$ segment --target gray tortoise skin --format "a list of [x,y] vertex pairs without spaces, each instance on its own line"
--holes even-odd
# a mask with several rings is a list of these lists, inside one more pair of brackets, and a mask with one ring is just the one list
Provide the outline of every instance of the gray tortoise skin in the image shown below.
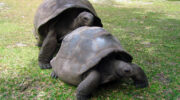
[[51,63],[53,71],[51,75],[51,76],[55,78],[59,78],[66,83],[78,86],[76,96],[78,100],[84,100],[89,99],[89,98],[91,94],[99,85],[103,84],[126,77],[132,78],[136,87],[143,88],[148,86],[148,81],[146,76],[143,70],[137,65],[132,63],[132,56],[122,48],[119,41],[108,32],[102,28],[100,27],[89,27],[86,26],[78,28],[69,34],[63,39],[61,47],[57,54],[51,61]]
[[50,61],[58,49],[59,49],[61,42],[65,35],[69,33],[75,29],[82,26],[97,26],[101,27],[103,26],[100,19],[97,15],[96,12],[91,4],[88,0],[44,0],[37,10],[37,11],[34,18],[34,34],[36,38],[38,41],[37,46],[39,46],[40,50],[38,58],[40,68],[45,69],[51,68]]

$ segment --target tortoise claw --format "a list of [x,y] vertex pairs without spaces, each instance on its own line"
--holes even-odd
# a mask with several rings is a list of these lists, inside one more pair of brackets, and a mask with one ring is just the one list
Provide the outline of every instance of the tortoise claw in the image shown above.
[[57,78],[59,77],[55,74],[54,70],[51,74],[51,77],[56,79]]

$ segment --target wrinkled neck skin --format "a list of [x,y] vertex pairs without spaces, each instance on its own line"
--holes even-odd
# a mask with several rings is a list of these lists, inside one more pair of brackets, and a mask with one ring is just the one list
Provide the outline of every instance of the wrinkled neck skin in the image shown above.
[[[125,77],[122,75],[124,74],[121,69],[118,68],[119,63],[120,61],[115,59],[111,61],[111,65],[113,66],[113,74],[116,78],[120,79],[119,78]],[[119,71],[118,72],[118,70],[119,70]]]
[[[130,64],[130,63],[125,62],[121,60],[120,60],[115,59],[111,61],[111,64],[113,69],[112,73],[115,77],[119,79],[124,77],[128,78],[132,76],[132,68]],[[131,71],[131,72],[127,73],[126,74],[124,70],[126,70],[127,69]]]
[[[88,25],[84,25],[82,23],[80,23],[80,19],[79,18],[76,18],[72,21],[72,24],[70,26],[71,29],[76,29],[76,28],[82,27],[82,26],[88,26]],[[89,25],[90,26],[90,25]]]
[[115,67],[116,63],[116,60],[115,59],[111,59],[107,58],[109,59],[105,59],[98,64],[96,69],[97,69],[101,76],[101,79],[102,83],[106,83],[114,80],[119,79],[122,77],[118,75],[117,75]]

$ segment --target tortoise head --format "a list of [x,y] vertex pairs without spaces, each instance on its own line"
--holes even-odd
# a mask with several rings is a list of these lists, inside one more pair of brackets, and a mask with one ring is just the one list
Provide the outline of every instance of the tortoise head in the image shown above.
[[91,13],[86,11],[82,11],[84,12],[79,13],[79,15],[75,18],[73,23],[73,27],[76,28],[83,26],[92,26],[94,21],[94,15]]
[[114,63],[115,65],[115,72],[117,76],[122,77],[129,77],[133,79],[134,83],[134,85],[138,88],[143,88],[148,86],[148,80],[146,74],[144,72],[138,65],[126,62],[119,60],[118,60]]

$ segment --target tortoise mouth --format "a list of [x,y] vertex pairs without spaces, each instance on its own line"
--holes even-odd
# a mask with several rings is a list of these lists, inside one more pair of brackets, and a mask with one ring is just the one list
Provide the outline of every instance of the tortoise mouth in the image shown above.
[[124,73],[121,73],[121,74],[117,72],[115,72],[115,76],[118,78],[122,78],[123,77],[127,78],[133,76],[130,74],[128,75]]
[[115,76],[118,78],[122,78],[124,76],[122,75],[117,72],[115,72]]

